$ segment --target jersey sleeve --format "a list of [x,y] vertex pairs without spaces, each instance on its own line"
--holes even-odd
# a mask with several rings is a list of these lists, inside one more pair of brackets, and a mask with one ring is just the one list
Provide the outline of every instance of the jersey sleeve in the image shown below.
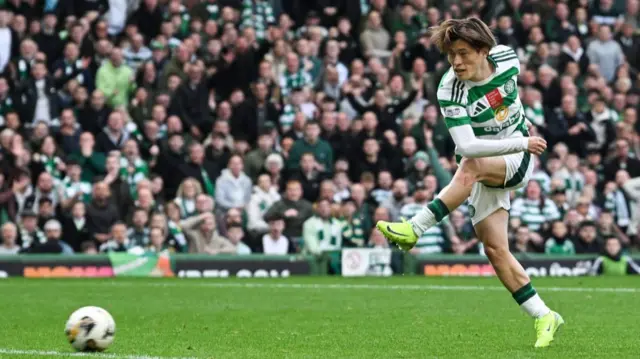
[[466,102],[467,92],[464,83],[454,78],[451,74],[451,72],[447,72],[444,77],[437,92],[437,97],[441,112],[444,118],[447,128],[471,124],[471,121],[466,109]]

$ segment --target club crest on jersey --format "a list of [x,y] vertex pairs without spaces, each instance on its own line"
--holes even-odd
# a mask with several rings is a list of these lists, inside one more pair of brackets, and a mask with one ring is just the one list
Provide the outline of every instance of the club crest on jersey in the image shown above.
[[504,91],[508,94],[510,94],[514,92],[516,87],[515,82],[513,79],[509,79],[505,84],[504,87]]
[[501,105],[501,106],[494,110],[496,120],[499,122],[503,122],[504,120],[508,118],[509,113],[509,109],[507,106]]

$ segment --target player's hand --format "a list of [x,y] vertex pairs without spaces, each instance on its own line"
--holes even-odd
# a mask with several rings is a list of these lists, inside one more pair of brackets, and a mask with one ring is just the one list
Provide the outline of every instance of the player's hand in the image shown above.
[[534,136],[535,137],[529,137],[528,142],[528,147],[527,151],[535,155],[539,155],[543,153],[547,146],[546,142],[543,138]]

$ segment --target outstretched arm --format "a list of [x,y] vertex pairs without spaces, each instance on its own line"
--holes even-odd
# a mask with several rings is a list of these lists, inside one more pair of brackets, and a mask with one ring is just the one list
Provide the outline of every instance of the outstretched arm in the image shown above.
[[457,147],[457,152],[464,157],[472,158],[481,157],[488,157],[516,153],[526,151],[529,146],[529,138],[525,137],[521,137],[496,140],[477,139],[471,126],[467,124],[450,128],[449,131]]
[[472,158],[504,155],[526,151],[536,154],[541,154],[546,147],[546,141],[538,137],[520,137],[496,140],[492,139],[480,139],[475,136],[471,124],[471,120],[467,112],[465,107],[460,104],[448,101],[440,100],[441,113],[445,116],[444,120],[457,147],[457,153],[464,157]]

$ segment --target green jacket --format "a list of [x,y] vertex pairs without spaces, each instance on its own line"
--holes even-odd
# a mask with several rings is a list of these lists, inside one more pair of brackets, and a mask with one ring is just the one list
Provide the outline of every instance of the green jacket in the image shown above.
[[70,159],[77,161],[81,167],[82,171],[81,180],[85,182],[93,183],[98,175],[99,176],[104,175],[106,172],[105,164],[106,160],[104,153],[95,152],[89,157],[85,157],[80,153],[74,153],[70,155]]
[[107,99],[109,104],[114,107],[121,106],[128,106],[130,92],[135,86],[135,82],[131,81],[134,75],[133,70],[125,64],[122,64],[118,67],[114,67],[110,61],[105,61],[102,66],[98,69],[96,81],[96,87],[102,91]]
[[299,169],[300,164],[300,160],[303,154],[308,152],[313,153],[317,161],[325,167],[325,172],[331,173],[333,168],[333,150],[329,144],[329,143],[319,138],[315,144],[309,144],[304,138],[296,141],[290,151],[287,165],[288,169],[293,170]]

